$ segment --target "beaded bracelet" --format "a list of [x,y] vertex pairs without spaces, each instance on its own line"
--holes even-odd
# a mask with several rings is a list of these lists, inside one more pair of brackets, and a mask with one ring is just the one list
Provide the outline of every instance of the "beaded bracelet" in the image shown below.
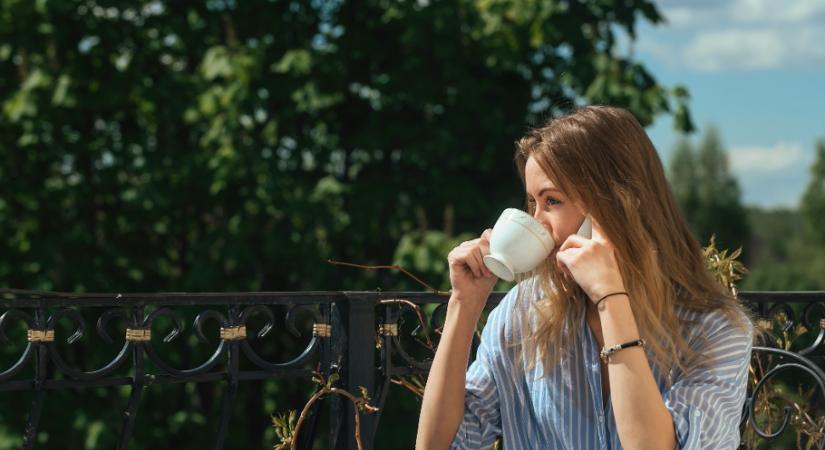
[[622,349],[635,346],[646,347],[646,341],[643,339],[639,339],[637,340],[628,342],[621,344],[614,345],[610,347],[605,346],[600,353],[600,357],[603,362],[607,363],[608,357]]

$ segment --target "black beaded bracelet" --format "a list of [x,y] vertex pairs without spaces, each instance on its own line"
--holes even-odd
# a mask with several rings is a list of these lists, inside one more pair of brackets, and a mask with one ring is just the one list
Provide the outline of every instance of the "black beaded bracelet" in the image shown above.
[[628,293],[623,291],[619,292],[614,292],[606,295],[600,298],[595,304],[595,305],[597,309],[599,305],[602,301],[611,296],[620,295],[628,295]]

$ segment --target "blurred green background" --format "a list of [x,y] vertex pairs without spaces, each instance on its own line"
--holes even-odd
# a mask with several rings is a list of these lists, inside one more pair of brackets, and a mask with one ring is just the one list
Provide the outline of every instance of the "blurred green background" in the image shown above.
[[[0,0],[0,287],[87,292],[318,290],[417,290],[422,288],[398,273],[344,268],[325,263],[329,259],[365,264],[400,264],[436,287],[449,289],[446,255],[451,247],[491,226],[501,209],[524,204],[513,161],[513,142],[530,126],[580,104],[603,103],[627,107],[645,125],[667,119],[681,132],[693,131],[686,86],[664,86],[632,53],[617,50],[618,35],[635,39],[639,23],[661,24],[662,16],[654,3],[646,0],[542,1],[537,0],[363,1],[94,1]],[[819,144],[809,187],[799,208],[766,210],[742,205],[739,185],[729,169],[720,131],[709,128],[678,143],[667,169],[676,196],[703,244],[715,233],[719,248],[744,247],[744,263],[753,271],[741,283],[744,290],[823,290],[825,282],[825,140]],[[151,388],[142,404],[132,448],[203,448],[210,445],[221,387],[183,385]],[[112,448],[128,391],[102,388],[48,394],[39,439],[42,448]],[[313,387],[309,382],[250,383],[241,389],[226,448],[268,448],[275,443],[268,414],[302,407]],[[412,448],[419,404],[413,395],[394,386],[379,431],[377,449]],[[19,447],[30,394],[14,393],[0,400],[0,449]],[[90,370],[111,359],[118,348],[89,338],[63,350],[70,360]],[[184,339],[168,351],[169,359],[191,367],[211,352]],[[307,340],[287,340],[266,347],[272,360],[296,354]],[[23,346],[5,345],[0,356],[4,368],[13,362]]]

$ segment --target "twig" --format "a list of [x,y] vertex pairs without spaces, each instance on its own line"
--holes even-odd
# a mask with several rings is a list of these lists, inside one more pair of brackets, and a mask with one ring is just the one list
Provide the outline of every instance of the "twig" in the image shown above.
[[391,304],[402,303],[412,307],[417,316],[420,325],[424,333],[424,337],[426,340],[426,344],[429,349],[435,352],[435,348],[427,330],[427,327],[420,309],[420,307],[411,301],[403,299],[386,299],[379,302],[382,304]]
[[362,450],[362,445],[360,437],[360,419],[359,408],[364,408],[366,412],[373,413],[378,411],[378,408],[368,404],[347,391],[339,388],[328,388],[324,387],[313,395],[304,407],[296,424],[295,430],[290,448],[292,450],[296,450],[300,427],[305,419],[310,406],[316,401],[322,397],[329,394],[335,394],[342,395],[350,399],[354,404],[355,434],[356,443],[359,450]]
[[440,296],[450,297],[451,293],[450,291],[441,291],[431,286],[406,270],[402,267],[397,265],[380,265],[370,266],[358,264],[329,260],[326,261],[331,264],[346,266],[371,270],[389,269],[390,270],[398,270],[404,273],[429,290]]
[[423,398],[424,390],[418,386],[415,385],[409,381],[403,378],[391,378],[391,382],[395,384],[401,385],[401,386],[406,388],[412,392],[419,397]]
[[375,413],[380,409],[370,405],[366,396],[366,390],[362,387],[362,398],[356,397],[351,393],[343,389],[324,385],[327,383],[319,373],[316,373],[321,382],[322,388],[311,397],[302,410],[289,442],[291,450],[296,450],[300,428],[307,416],[309,410],[313,403],[325,396],[329,394],[334,394],[341,395],[348,398],[354,404],[355,437],[358,450],[362,450],[362,446],[360,432],[360,416],[359,412],[362,410],[368,413]]

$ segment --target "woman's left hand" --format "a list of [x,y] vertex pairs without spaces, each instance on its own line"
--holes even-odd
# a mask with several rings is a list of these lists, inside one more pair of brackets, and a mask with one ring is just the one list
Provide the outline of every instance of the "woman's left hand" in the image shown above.
[[626,290],[615,258],[613,246],[604,235],[600,226],[596,221],[592,219],[592,239],[587,239],[575,234],[569,235],[557,252],[556,257],[557,265],[574,279],[594,303],[604,295]]

